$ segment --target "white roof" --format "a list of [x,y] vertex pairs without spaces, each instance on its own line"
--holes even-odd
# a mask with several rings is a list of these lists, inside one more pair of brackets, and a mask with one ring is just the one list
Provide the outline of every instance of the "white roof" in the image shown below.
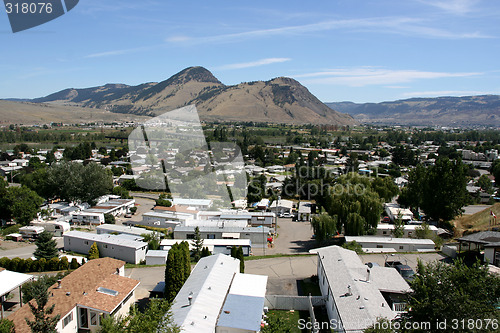
[[[174,300],[171,310],[173,315],[173,321],[180,326],[184,333],[215,332],[216,323],[230,286],[235,273],[239,272],[239,260],[222,254],[210,256],[200,259]],[[189,305],[188,297],[192,297],[191,301],[191,305]]]
[[260,297],[265,297],[266,293],[267,284],[268,276],[261,275],[247,274],[237,273],[234,277],[229,293],[230,294],[247,296]]
[[424,245],[434,245],[433,241],[429,239],[425,239],[403,238],[385,237],[369,236],[345,236],[346,242],[350,242],[355,241],[358,243],[375,243],[398,244],[403,244]]
[[209,206],[212,204],[212,200],[208,199],[189,199],[179,198],[175,198],[171,200],[174,205],[195,206]]
[[8,293],[18,287],[22,285],[33,278],[34,276],[21,273],[14,272],[6,270],[2,270],[4,271],[0,271],[0,297]]
[[142,241],[138,241],[128,238],[124,237],[124,235],[100,234],[96,234],[87,232],[75,231],[69,231],[62,236],[66,239],[67,237],[87,240],[91,242],[99,242],[109,244],[113,244],[119,246],[129,247],[137,249],[147,246],[147,243]]
[[[312,253],[318,253],[318,264],[322,264],[329,285],[344,329],[350,332],[361,332],[366,328],[371,325],[380,317],[384,317],[392,320],[396,316],[381,293],[379,286],[385,287],[392,284],[399,286],[406,282],[400,275],[371,273],[368,280],[368,267],[364,265],[357,254],[353,251],[342,248],[338,246],[330,246],[322,248],[311,250]],[[382,281],[376,282],[379,278],[384,279],[388,278],[390,281]]]
[[167,258],[168,254],[168,251],[164,250],[150,250],[146,252],[146,257],[154,257]]
[[277,207],[282,207],[289,208],[289,209],[293,208],[293,201],[284,199],[280,199],[282,200],[274,200],[270,206],[270,208],[276,208],[279,201],[279,206]]
[[127,234],[137,235],[139,236],[145,234],[149,235],[154,233],[154,231],[149,230],[142,228],[130,226],[121,225],[113,224],[104,224],[96,227],[96,231],[97,230],[112,232],[117,232]]

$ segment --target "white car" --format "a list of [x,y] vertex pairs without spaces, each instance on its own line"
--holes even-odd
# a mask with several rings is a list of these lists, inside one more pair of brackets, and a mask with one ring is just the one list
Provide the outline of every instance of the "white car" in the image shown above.
[[293,215],[289,213],[283,213],[278,216],[281,218],[289,218],[293,217]]

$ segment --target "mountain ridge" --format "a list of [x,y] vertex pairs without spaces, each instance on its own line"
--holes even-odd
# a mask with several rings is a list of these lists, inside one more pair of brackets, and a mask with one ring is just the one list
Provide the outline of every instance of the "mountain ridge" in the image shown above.
[[393,101],[389,101],[377,103],[364,103],[340,102],[324,103],[328,106],[340,112],[348,113],[361,123],[366,123],[386,125],[418,125],[427,126],[431,125],[440,126],[500,126],[500,95],[478,95],[476,96],[463,96],[459,97],[451,96],[443,96],[431,98],[420,97]]
[[304,123],[344,125],[353,125],[357,122],[350,116],[331,109],[310,93],[308,89],[292,78],[280,77],[265,81],[244,82],[234,85],[226,85],[221,82],[209,71],[202,67],[196,66],[187,68],[158,83],[151,82],[133,86],[122,84],[107,84],[102,86],[79,89],[70,88],[42,97],[31,100],[28,102],[68,105],[89,108],[96,108],[118,113],[155,116],[165,112],[191,104],[196,104],[201,119],[209,121],[246,121],[300,124]]

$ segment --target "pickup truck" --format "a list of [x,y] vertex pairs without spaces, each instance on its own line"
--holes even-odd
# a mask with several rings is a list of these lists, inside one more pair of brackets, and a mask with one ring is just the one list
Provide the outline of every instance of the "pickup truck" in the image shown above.
[[411,267],[399,261],[386,261],[385,263],[385,267],[391,267],[395,268],[402,277],[408,282],[413,280],[415,274]]

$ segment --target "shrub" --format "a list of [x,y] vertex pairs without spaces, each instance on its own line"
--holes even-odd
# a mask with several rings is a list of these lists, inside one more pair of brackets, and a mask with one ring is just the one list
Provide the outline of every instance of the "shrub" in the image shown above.
[[78,260],[77,262],[76,258],[73,258],[71,261],[70,265],[70,269],[72,269],[73,270],[78,268],[79,267]]
[[67,257],[64,256],[60,258],[59,265],[59,270],[65,270],[69,269],[69,262]]

